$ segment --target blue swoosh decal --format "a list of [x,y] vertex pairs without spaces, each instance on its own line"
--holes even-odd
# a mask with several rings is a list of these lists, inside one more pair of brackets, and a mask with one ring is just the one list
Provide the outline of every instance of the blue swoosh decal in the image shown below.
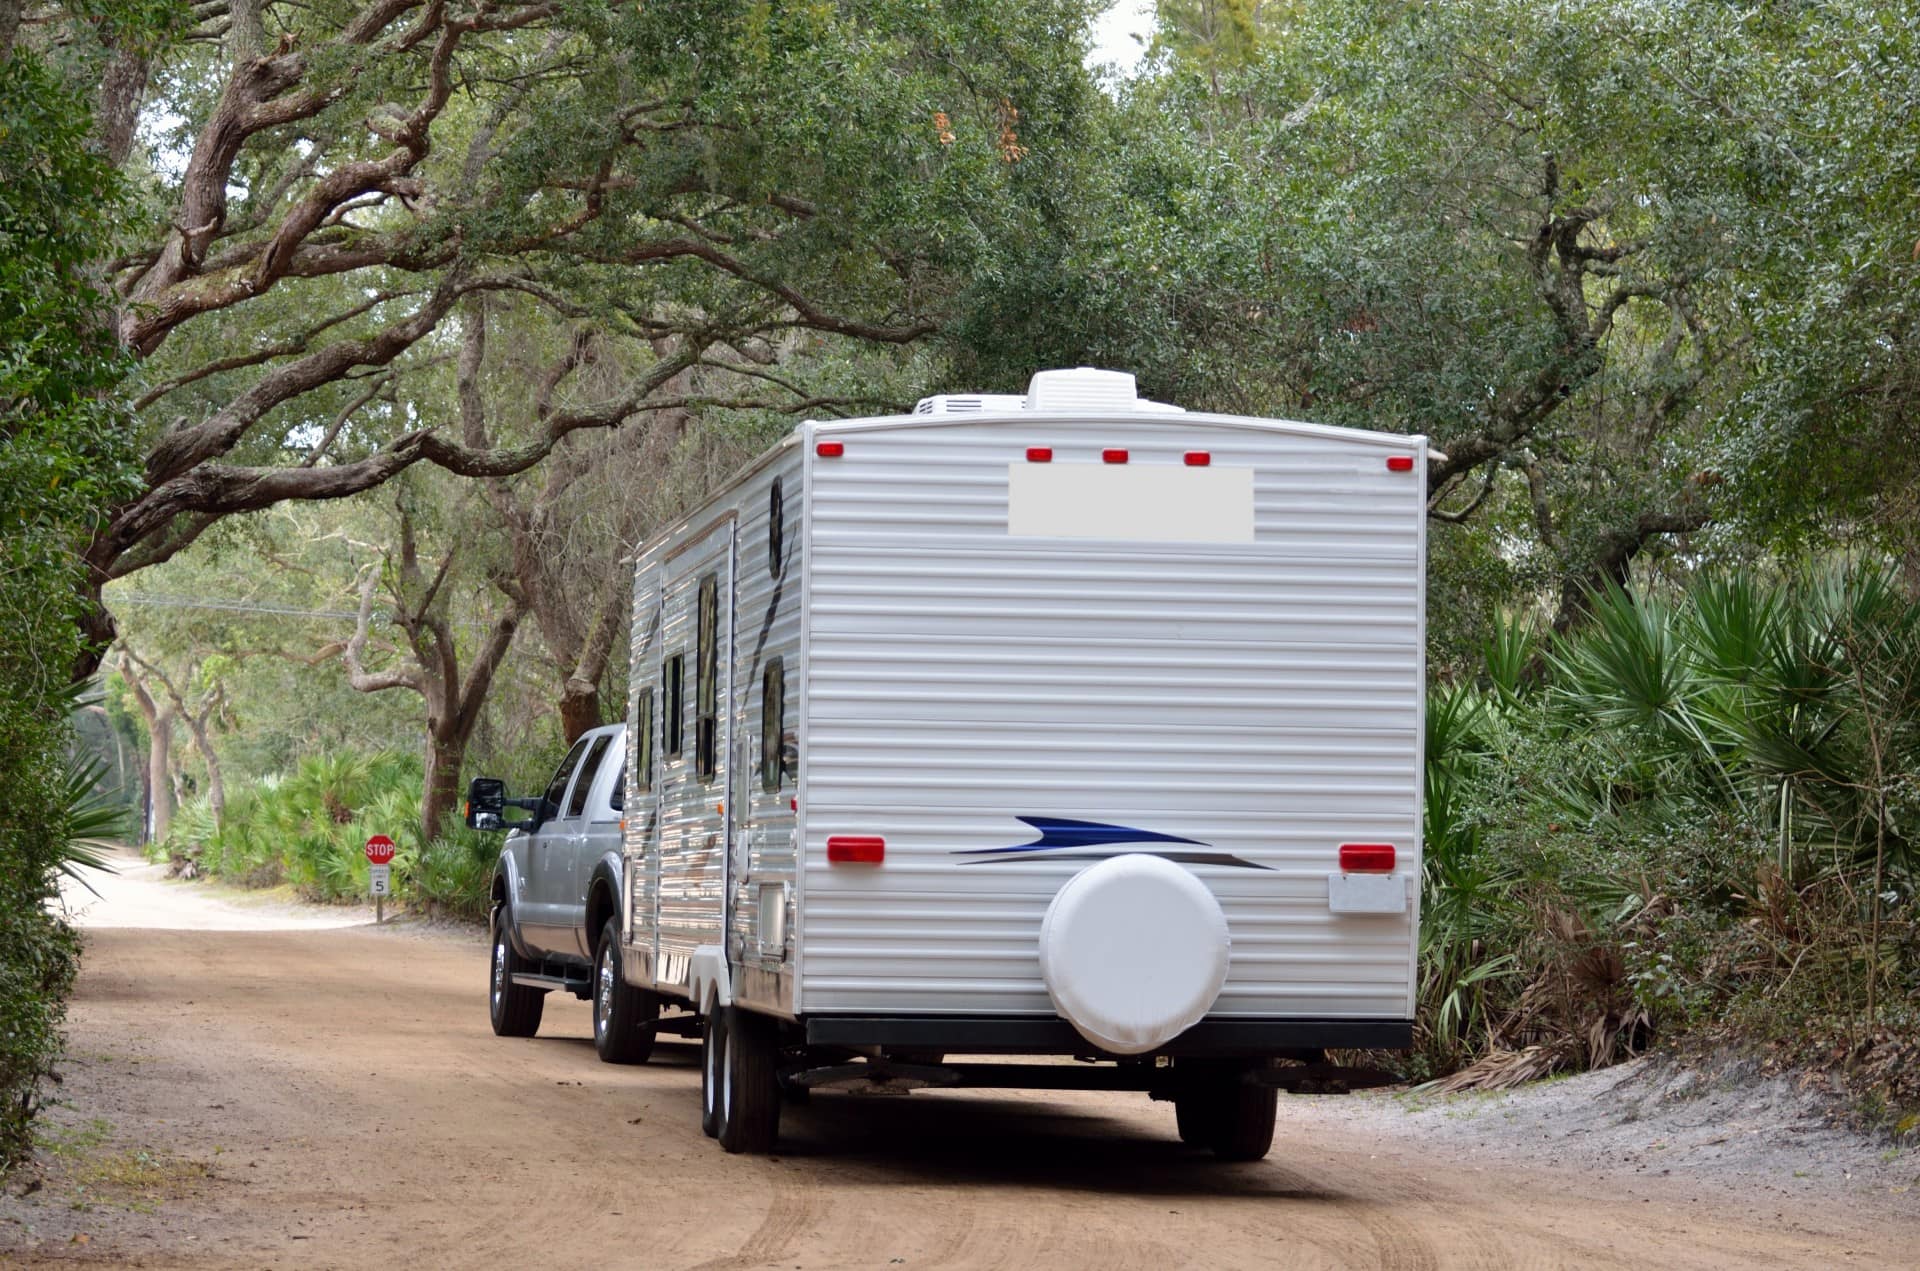
[[1034,842],[1009,847],[963,851],[960,855],[989,855],[1112,845],[1122,843],[1161,842],[1205,847],[1209,845],[1191,839],[1116,825],[1061,818],[1018,816],[1017,820],[1025,823],[1041,834]]

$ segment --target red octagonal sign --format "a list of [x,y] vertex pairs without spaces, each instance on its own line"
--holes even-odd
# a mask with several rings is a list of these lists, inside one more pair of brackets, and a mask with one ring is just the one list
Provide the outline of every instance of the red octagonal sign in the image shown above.
[[388,865],[395,854],[396,846],[393,840],[385,835],[374,835],[367,840],[364,850],[366,858],[371,865]]

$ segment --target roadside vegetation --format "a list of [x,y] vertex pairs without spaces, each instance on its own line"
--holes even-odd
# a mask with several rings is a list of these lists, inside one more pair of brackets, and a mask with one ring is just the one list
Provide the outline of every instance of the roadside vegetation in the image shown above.
[[1085,68],[1088,3],[798,6],[58,0],[0,9],[0,674],[0,1162],[17,1155],[52,1057],[77,946],[46,901],[105,806],[130,814],[149,848],[220,876],[334,900],[363,893],[365,836],[398,840],[400,897],[433,912],[476,916],[489,846],[456,826],[461,781],[484,770],[531,789],[575,735],[624,711],[629,551],[799,418],[887,412],[939,390],[1020,392],[1036,367],[1102,365],[1135,371],[1143,394],[1186,406],[1429,435],[1430,713],[1423,1033],[1409,1075],[1484,1083],[1607,1063],[1653,1044],[1727,1040],[1852,1073],[1891,1108],[1917,1102],[1915,601],[1920,599],[1920,344],[1920,16],[1900,4],[1718,4],[1161,0],[1142,64],[1104,79]]
[[1447,1085],[1504,1084],[1560,1070],[1606,1065],[1663,1038],[1760,1043],[1788,1062],[1848,1068],[1901,1119],[1920,1106],[1920,846],[1913,837],[1920,805],[1920,607],[1874,565],[1831,565],[1777,581],[1750,572],[1699,579],[1683,592],[1601,593],[1590,623],[1569,636],[1543,638],[1521,623],[1497,626],[1478,677],[1435,692],[1429,706],[1421,1076],[1451,1075]]

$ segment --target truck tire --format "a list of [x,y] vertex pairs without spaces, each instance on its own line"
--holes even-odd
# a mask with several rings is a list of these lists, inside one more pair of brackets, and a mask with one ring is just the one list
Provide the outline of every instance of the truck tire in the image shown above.
[[701,1064],[702,1132],[709,1137],[716,1137],[718,1128],[718,1098],[722,1083],[719,1069],[725,1050],[726,1019],[724,1010],[716,1004],[711,1006],[703,1022]]
[[509,1037],[531,1037],[536,1034],[543,1012],[546,991],[513,983],[512,976],[525,968],[525,962],[514,949],[508,932],[507,911],[502,907],[495,910],[493,922],[493,941],[491,954],[489,1007],[492,1028],[495,1035]]
[[777,1025],[769,1018],[731,1007],[725,1011],[724,1043],[717,1067],[721,1085],[716,1098],[716,1137],[727,1152],[761,1154],[771,1151],[777,1139],[782,1104],[777,1074],[779,1051]]
[[624,981],[619,953],[617,920],[610,918],[604,925],[597,942],[592,991],[595,1048],[602,1062],[621,1064],[644,1064],[652,1052],[655,1035],[652,1026],[659,1016],[660,1000],[656,994],[631,986]]

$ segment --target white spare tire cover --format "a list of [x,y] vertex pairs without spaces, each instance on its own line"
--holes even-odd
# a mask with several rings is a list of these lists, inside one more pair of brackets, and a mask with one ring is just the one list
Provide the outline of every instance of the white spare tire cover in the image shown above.
[[1040,971],[1056,1011],[1099,1048],[1115,1054],[1138,1054],[1158,1048],[1200,1020],[1211,1007],[1225,980],[1230,955],[1226,917],[1209,889],[1188,870],[1157,856],[1141,853],[1113,857],[1076,874],[1057,893],[1045,915],[1040,934]]

